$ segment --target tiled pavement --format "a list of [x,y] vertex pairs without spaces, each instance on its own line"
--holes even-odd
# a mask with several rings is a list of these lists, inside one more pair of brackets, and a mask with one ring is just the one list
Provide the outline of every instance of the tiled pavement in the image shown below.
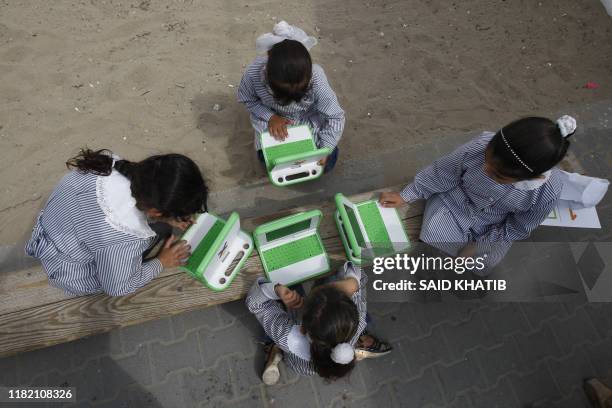
[[[240,301],[117,330],[105,334],[0,360],[0,385],[40,385],[77,387],[79,407],[324,407],[454,407],[458,408],[501,407],[586,407],[587,403],[581,390],[582,378],[599,375],[612,383],[612,304],[556,303],[462,303],[458,304],[370,303],[369,309],[374,321],[372,330],[395,345],[395,351],[384,359],[360,361],[350,378],[331,383],[315,378],[299,377],[283,368],[280,385],[264,387],[258,377],[263,361],[258,326]],[[610,133],[604,120],[612,111],[604,104],[584,111],[581,118],[583,125],[572,148],[589,174],[608,178],[612,176],[609,144]],[[541,228],[530,238],[536,242],[551,239],[610,241],[612,229],[612,200],[608,196],[599,209],[603,226],[601,230],[565,230]],[[451,148],[454,143],[439,142],[415,151],[414,162],[422,161],[424,153],[433,157]]]

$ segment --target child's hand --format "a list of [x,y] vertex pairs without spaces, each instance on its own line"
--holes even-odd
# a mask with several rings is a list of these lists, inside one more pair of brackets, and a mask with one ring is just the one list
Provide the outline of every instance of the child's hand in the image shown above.
[[323,166],[325,166],[327,162],[328,158],[328,156],[325,156],[325,157],[321,159],[318,161],[318,165]]
[[277,115],[273,115],[270,119],[268,124],[268,128],[271,135],[277,140],[284,141],[288,136],[287,126],[292,124],[291,120],[281,117]]
[[164,268],[171,268],[186,264],[186,262],[190,255],[191,246],[187,242],[183,240],[176,242],[176,238],[174,236],[170,236],[166,241],[158,256],[158,258]]
[[288,309],[300,309],[303,305],[303,299],[301,295],[294,290],[292,290],[285,286],[278,283],[275,287],[275,291],[278,296]]
[[380,194],[379,202],[383,207],[392,208],[397,208],[402,206],[406,204],[406,203],[398,192],[384,192]]
[[165,222],[173,227],[177,228],[181,230],[185,230],[195,223],[195,219],[191,218],[186,220],[172,219],[167,219]]

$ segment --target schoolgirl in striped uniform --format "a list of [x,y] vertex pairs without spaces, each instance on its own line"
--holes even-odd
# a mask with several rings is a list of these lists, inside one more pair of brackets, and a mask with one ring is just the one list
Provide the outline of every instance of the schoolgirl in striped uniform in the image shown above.
[[324,71],[319,65],[313,64],[308,49],[317,43],[315,38],[307,36],[301,29],[289,25],[283,21],[275,25],[273,32],[259,37],[257,41],[257,50],[266,54],[256,58],[247,68],[242,78],[237,94],[238,101],[246,106],[250,113],[251,123],[255,132],[255,146],[259,158],[263,161],[259,137],[262,132],[269,130],[271,135],[282,141],[287,135],[287,125],[308,124],[314,133],[318,147],[328,147],[334,150],[325,161],[325,171],[331,170],[337,159],[339,142],[343,132],[345,121],[344,111],[339,105],[336,95],[330,86]]
[[298,374],[307,376],[317,374],[324,378],[335,379],[346,375],[354,368],[356,351],[368,351],[372,355],[380,356],[389,352],[391,347],[366,333],[366,294],[365,287],[367,278],[358,267],[347,261],[338,271],[336,275],[320,285],[314,287],[311,292],[305,299],[296,291],[279,284],[268,282],[263,278],[259,278],[253,285],[246,299],[246,305],[261,324],[266,334],[276,346],[269,355],[268,362],[263,374],[263,380],[268,386],[277,382],[279,377],[277,365],[283,354],[285,363]]
[[452,255],[465,256],[486,256],[486,271],[502,260],[514,241],[528,238],[552,210],[561,193],[562,183],[559,169],[555,167],[565,156],[570,144],[568,137],[575,131],[576,121],[572,117],[564,116],[555,122],[545,118],[529,117],[512,122],[495,133],[485,132],[466,144],[417,173],[413,181],[400,192],[381,194],[380,201],[383,206],[396,207],[421,199],[427,199],[420,239]]
[[180,228],[188,227],[192,215],[206,210],[207,188],[198,167],[187,157],[176,154],[153,156],[139,162],[120,160],[106,151],[83,150],[79,155],[67,162],[68,167],[76,169],[67,174],[55,188],[37,219],[31,238],[25,248],[28,255],[40,259],[51,284],[73,295],[80,295],[103,292],[113,296],[125,295],[135,291],[156,277],[163,269],[180,265],[188,258],[190,248],[184,241],[176,242],[171,238],[167,240],[157,257],[144,262],[143,255],[156,242],[156,234],[148,224],[148,220],[161,221]]

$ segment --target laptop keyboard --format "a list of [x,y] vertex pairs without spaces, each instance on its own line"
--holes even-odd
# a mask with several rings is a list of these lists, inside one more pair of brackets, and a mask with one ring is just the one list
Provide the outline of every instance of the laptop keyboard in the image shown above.
[[262,257],[264,258],[269,271],[273,271],[298,262],[323,254],[324,250],[316,233],[292,242],[272,248],[263,252]]
[[311,139],[306,139],[294,142],[286,143],[266,148],[265,151],[267,158],[268,163],[272,163],[276,160],[290,155],[302,153],[306,153],[312,151],[316,149],[316,147]]
[[377,202],[367,202],[362,204],[358,205],[358,211],[371,244],[386,244],[391,242],[381,214],[376,203]]

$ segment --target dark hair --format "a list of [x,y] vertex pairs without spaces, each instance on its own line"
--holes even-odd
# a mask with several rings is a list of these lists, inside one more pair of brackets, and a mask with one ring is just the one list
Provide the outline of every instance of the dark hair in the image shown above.
[[566,155],[570,142],[567,137],[563,137],[557,123],[543,117],[526,117],[513,122],[498,131],[488,144],[488,149],[491,154],[493,164],[498,172],[504,176],[520,180],[531,179],[540,175],[558,164]]
[[314,289],[306,300],[302,320],[302,326],[311,339],[311,359],[317,374],[326,379],[336,379],[347,375],[354,367],[354,360],[348,364],[338,364],[331,359],[331,351],[337,344],[350,341],[356,333],[359,322],[359,316],[357,308],[351,298],[337,288],[326,286]]
[[309,53],[305,46],[298,41],[292,40],[285,40],[274,45],[268,52],[268,58],[266,68],[266,78],[269,85],[273,92],[275,98],[280,104],[284,105],[288,104],[292,101],[299,102],[304,97],[309,86],[312,76],[312,61]]
[[[194,214],[203,212],[207,210],[208,189],[199,169],[193,161],[184,155],[177,154],[154,155],[139,162],[133,162],[126,160],[119,160],[115,162],[114,168],[130,180],[132,194],[140,210],[157,209],[165,217],[184,219]],[[78,172],[107,176],[111,174],[113,159],[109,150],[105,149],[95,151],[88,149],[82,149],[79,154],[66,162],[67,168],[75,168]]]

